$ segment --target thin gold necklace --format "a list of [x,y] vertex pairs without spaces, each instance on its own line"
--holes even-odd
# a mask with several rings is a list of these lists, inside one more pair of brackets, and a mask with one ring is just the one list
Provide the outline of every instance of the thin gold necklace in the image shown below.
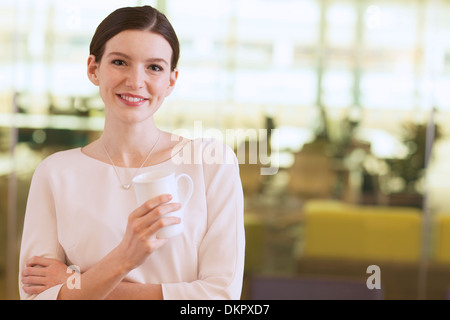
[[160,137],[161,131],[159,131],[158,138],[146,157],[141,164],[139,168],[138,167],[132,176],[132,177],[129,183],[122,183],[122,179],[121,179],[117,169],[107,150],[104,142],[102,137],[102,142],[104,150],[111,163],[113,167],[119,182],[121,186],[124,190],[128,190],[131,186],[131,182],[134,177],[147,161],[150,156],[152,153],[158,142]]

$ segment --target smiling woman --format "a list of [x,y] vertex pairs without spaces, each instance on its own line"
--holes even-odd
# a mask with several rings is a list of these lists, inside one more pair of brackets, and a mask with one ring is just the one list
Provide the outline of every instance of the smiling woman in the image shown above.
[[[244,259],[243,196],[237,159],[231,148],[219,141],[198,139],[191,140],[157,129],[153,117],[177,82],[179,47],[177,37],[166,17],[150,6],[118,9],[108,16],[99,26],[92,40],[87,66],[87,73],[91,82],[98,87],[105,106],[105,121],[104,130],[100,138],[83,147],[59,152],[48,157],[37,168],[33,176],[27,203],[20,257],[20,297],[26,299],[239,299],[242,287]],[[177,199],[171,192],[152,197],[141,205],[137,205],[132,179],[141,172],[156,172],[190,176],[195,190],[187,203]],[[178,153],[195,154],[194,159],[203,158],[211,147],[223,150],[223,161],[212,163],[204,161],[176,163],[173,159]],[[160,228],[181,223],[185,227],[182,233],[170,238],[160,238],[156,236]],[[77,286],[71,285],[68,266],[75,266],[80,272]],[[184,213],[182,218],[171,215],[182,208]]]

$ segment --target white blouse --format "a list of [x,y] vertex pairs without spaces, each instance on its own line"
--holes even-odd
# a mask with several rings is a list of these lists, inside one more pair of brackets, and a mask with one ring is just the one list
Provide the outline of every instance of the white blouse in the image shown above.
[[[160,170],[189,174],[194,183],[194,192],[184,211],[184,232],[172,238],[162,247],[148,257],[145,261],[126,276],[125,280],[142,283],[162,284],[163,299],[240,299],[243,277],[245,241],[243,217],[243,193],[236,156],[230,147],[215,140],[195,139],[170,159],[160,164],[142,168],[139,173]],[[138,206],[132,186],[128,191],[122,188],[112,166],[81,153],[81,147],[52,154],[39,165],[33,176],[28,198],[21,245],[19,278],[27,259],[33,256],[41,256],[58,259],[69,265],[76,265],[82,273],[95,264],[121,242],[125,233],[128,216]],[[24,293],[19,279],[19,290],[21,299],[56,299],[61,285],[50,288],[37,296]],[[117,167],[122,180],[136,172],[135,168]]]

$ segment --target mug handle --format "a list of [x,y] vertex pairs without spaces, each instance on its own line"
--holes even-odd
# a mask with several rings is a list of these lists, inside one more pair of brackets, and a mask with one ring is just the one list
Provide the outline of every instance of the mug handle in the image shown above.
[[177,175],[176,180],[176,185],[179,186],[179,181],[182,177],[183,178],[188,182],[188,190],[186,194],[183,198],[181,202],[182,205],[184,206],[190,199],[193,193],[193,182],[190,176],[184,173],[180,173],[182,174]]

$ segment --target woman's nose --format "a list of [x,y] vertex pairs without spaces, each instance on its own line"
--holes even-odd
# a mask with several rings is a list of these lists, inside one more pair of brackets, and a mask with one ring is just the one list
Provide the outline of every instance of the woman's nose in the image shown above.
[[133,68],[131,69],[130,69],[127,75],[126,84],[129,87],[133,89],[141,88],[144,86],[145,78],[145,72],[139,68]]

